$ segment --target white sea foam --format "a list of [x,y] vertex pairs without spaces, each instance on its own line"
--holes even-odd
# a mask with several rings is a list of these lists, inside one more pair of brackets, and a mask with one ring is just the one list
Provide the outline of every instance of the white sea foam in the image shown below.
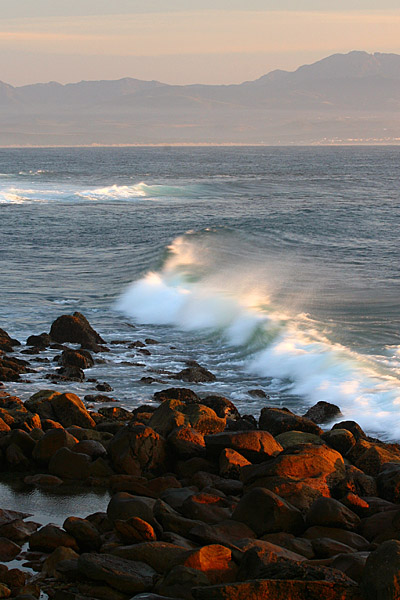
[[144,181],[133,185],[119,185],[115,184],[110,186],[88,189],[76,192],[76,195],[80,197],[95,200],[131,200],[147,198],[178,197],[189,196],[194,193],[196,186],[177,186],[161,185],[157,184],[153,185],[146,184]]
[[[220,261],[207,237],[194,234],[177,238],[169,249],[169,254],[163,267],[159,272],[152,272],[130,286],[118,301],[117,308],[140,323],[171,325],[187,331],[214,331],[222,335],[226,343],[246,356],[244,367],[245,372],[268,379],[274,378],[289,386],[293,394],[302,396],[311,404],[321,400],[338,404],[346,418],[355,420],[370,432],[387,432],[394,437],[400,436],[400,397],[399,372],[372,356],[363,355],[331,340],[323,324],[316,322],[305,313],[279,309],[269,298],[264,284],[260,286],[258,268]],[[258,282],[251,288],[250,281]],[[394,355],[399,359],[396,348]]]

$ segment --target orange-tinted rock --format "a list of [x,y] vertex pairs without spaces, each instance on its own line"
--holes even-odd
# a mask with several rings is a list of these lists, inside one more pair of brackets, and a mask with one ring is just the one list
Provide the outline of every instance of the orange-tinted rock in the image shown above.
[[211,583],[221,583],[235,580],[237,568],[233,562],[231,550],[221,545],[214,544],[203,547],[188,553],[183,562],[183,566],[195,569],[204,573]]
[[229,448],[238,452],[251,462],[260,462],[280,453],[283,448],[274,438],[271,434],[266,431],[227,431],[220,433],[206,436],[205,439],[207,450],[211,455],[219,456],[223,449]]
[[279,477],[291,481],[298,481],[318,491],[323,495],[329,495],[329,491],[345,477],[345,466],[342,456],[336,451],[324,445],[315,445],[308,444],[288,449],[269,461],[256,465],[244,467],[241,472],[241,477],[246,485],[253,484],[258,485],[266,479]]
[[166,440],[150,427],[140,424],[130,424],[120,430],[109,443],[108,450],[113,466],[117,471],[132,475],[140,475],[144,472],[156,474],[161,472],[165,469],[166,453]]
[[114,524],[115,529],[122,540],[126,544],[131,544],[137,542],[155,541],[157,538],[153,527],[146,521],[138,517],[132,517],[126,521],[116,520]]
[[251,464],[246,458],[234,450],[227,448],[221,451],[219,461],[220,475],[224,477],[238,479],[240,478],[240,472],[242,467]]
[[212,409],[200,404],[186,404],[177,400],[170,399],[163,402],[153,414],[149,424],[152,427],[162,435],[166,436],[177,427],[192,427],[204,435],[223,431],[226,425],[226,419],[220,419]]
[[173,430],[168,437],[168,443],[174,455],[187,458],[195,456],[202,456],[205,452],[205,445],[204,436],[198,431],[192,427],[180,427]]
[[348,457],[355,466],[368,475],[376,477],[382,469],[387,463],[400,462],[400,450],[393,445],[387,445],[380,443],[375,443],[369,442],[361,438],[348,454]]

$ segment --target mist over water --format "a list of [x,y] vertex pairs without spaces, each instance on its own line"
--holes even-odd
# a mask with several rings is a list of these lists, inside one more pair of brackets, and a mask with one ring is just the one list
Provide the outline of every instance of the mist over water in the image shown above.
[[[188,357],[199,361],[217,374],[217,383],[196,390],[231,396],[243,412],[257,413],[265,402],[250,397],[246,391],[259,386],[272,396],[268,403],[301,411],[321,399],[338,404],[346,418],[357,420],[369,432],[397,439],[400,435],[400,363],[399,246],[400,193],[397,180],[400,152],[397,148],[207,148],[141,149],[127,149],[0,151],[0,193],[2,282],[0,296],[3,312],[1,326],[21,339],[49,328],[51,320],[63,312],[82,311],[107,339],[154,337],[160,340],[146,363],[146,368],[179,370]],[[147,387],[139,382],[139,369],[117,366],[122,359],[114,351],[99,374],[112,383],[116,396],[128,407],[149,400],[162,383]]]

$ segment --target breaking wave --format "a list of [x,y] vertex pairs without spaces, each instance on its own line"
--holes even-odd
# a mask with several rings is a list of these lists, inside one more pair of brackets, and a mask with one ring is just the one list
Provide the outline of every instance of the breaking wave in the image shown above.
[[227,346],[243,358],[243,368],[246,372],[262,378],[266,386],[271,382],[278,382],[294,396],[301,396],[310,405],[321,400],[338,404],[346,418],[355,420],[369,431],[398,437],[400,433],[400,353],[398,347],[383,348],[379,353],[364,353],[340,343],[335,338],[335,322],[324,323],[307,312],[307,295],[300,295],[302,307],[281,292],[289,287],[293,271],[299,269],[297,264],[286,264],[282,258],[260,256],[229,231],[207,230],[203,232],[190,232],[175,239],[167,249],[165,261],[158,271],[149,272],[141,279],[131,284],[118,300],[117,309],[140,323],[172,326],[183,330],[219,336],[221,353]]

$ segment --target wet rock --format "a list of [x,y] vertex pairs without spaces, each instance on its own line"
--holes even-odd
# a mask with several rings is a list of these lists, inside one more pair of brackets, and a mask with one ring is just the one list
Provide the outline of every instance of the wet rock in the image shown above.
[[83,348],[90,349],[94,351],[99,351],[99,345],[106,343],[101,336],[93,329],[86,318],[80,312],[76,312],[72,315],[63,315],[55,320],[52,325],[50,331],[51,338],[57,342],[61,343],[66,342],[79,343]]
[[46,333],[42,333],[38,335],[33,335],[29,336],[26,342],[27,346],[30,346],[42,349],[44,349],[51,345],[51,340],[50,336]]
[[108,450],[113,467],[119,472],[134,475],[141,475],[143,472],[156,474],[162,472],[165,467],[166,455],[166,443],[165,439],[150,427],[144,425],[130,424],[122,429],[121,429],[109,443]]
[[336,450],[342,454],[342,456],[346,456],[349,451],[355,446],[356,440],[353,434],[349,430],[345,429],[339,429],[337,428],[323,434],[321,437],[328,445]]
[[162,435],[167,436],[173,429],[183,426],[188,426],[192,427],[204,435],[222,431],[225,427],[226,423],[225,419],[219,418],[213,410],[200,404],[186,404],[177,400],[170,399],[163,402],[153,414],[148,425],[152,427]]
[[67,548],[71,548],[76,551],[78,551],[78,546],[75,538],[70,535],[65,531],[54,525],[49,524],[42,527],[30,536],[29,541],[29,548],[34,551],[51,552],[60,546],[63,546]]
[[258,536],[281,531],[297,534],[304,529],[304,521],[300,511],[272,492],[263,488],[254,488],[245,494],[240,501],[233,513],[232,517],[234,520],[242,522],[249,526]]
[[191,427],[180,427],[173,430],[169,435],[167,439],[168,444],[175,455],[187,458],[204,455],[206,447],[205,445],[204,436],[197,430]]
[[252,389],[247,392],[250,396],[257,398],[268,398],[268,396],[266,392],[264,390],[260,389]]
[[74,537],[77,542],[80,549],[86,551],[95,551],[99,549],[101,545],[101,540],[99,532],[93,524],[88,521],[88,520],[76,517],[68,517],[64,522],[63,527],[67,533]]
[[259,422],[259,428],[262,430],[268,431],[274,436],[287,431],[302,431],[308,433],[312,433],[316,435],[321,435],[323,432],[313,421],[296,415],[286,408],[280,409],[278,408],[266,407],[261,410]]
[[62,447],[51,457],[49,464],[49,472],[53,475],[55,475],[63,479],[80,480],[86,480],[90,473],[90,464],[91,460],[89,456],[85,454],[81,454],[73,452],[66,447]]
[[[69,349],[63,351],[59,361],[63,367],[76,367],[80,369],[86,369],[90,368],[94,366],[94,361],[89,351],[81,349],[82,350],[75,350]],[[109,390],[102,390],[105,391],[111,391]]]
[[323,401],[319,401],[307,411],[304,415],[304,417],[311,420],[315,423],[320,424],[325,424],[342,415],[339,407],[333,404]]
[[103,392],[109,392],[113,391],[113,388],[106,382],[101,382],[96,385],[96,390]]
[[176,388],[174,387],[172,388],[165,389],[158,392],[154,393],[154,399],[159,402],[163,402],[164,400],[173,399],[178,400],[182,402],[189,403],[200,403],[200,399],[195,392],[187,388]]
[[3,329],[0,328],[0,349],[4,352],[12,352],[14,347],[17,346],[21,345],[19,341],[10,337],[8,333]]
[[10,540],[5,537],[0,537],[0,562],[8,562],[13,560],[21,551],[21,547],[17,544]]
[[345,429],[351,432],[356,440],[357,441],[360,439],[366,439],[366,435],[359,425],[355,422],[353,421],[342,421],[340,422],[335,424],[332,428],[332,430],[339,429]]
[[398,600],[400,597],[400,541],[390,540],[380,545],[375,551],[371,553],[366,562],[362,577],[361,588],[366,600]]
[[30,371],[29,367],[29,363],[26,361],[5,355],[3,356],[0,355],[0,381],[7,382],[13,381],[17,381],[20,379],[20,375],[26,373]]
[[200,383],[212,382],[216,381],[216,376],[205,368],[197,364],[186,368],[170,377],[180,380],[187,382]]
[[87,578],[97,581],[101,581],[106,583],[112,587],[127,594],[135,594],[150,590],[153,585],[153,579],[155,572],[152,568],[142,562],[127,560],[107,554],[82,554],[78,560],[78,571]]
[[239,411],[232,402],[228,399],[222,396],[215,395],[211,395],[201,400],[202,404],[214,410],[217,415],[221,418],[225,418],[231,420],[235,420],[240,417]]
[[306,522],[309,527],[315,525],[329,527],[336,527],[351,530],[356,529],[360,523],[360,519],[356,514],[346,507],[340,502],[332,498],[321,497],[314,502],[307,513],[306,518]]
[[205,436],[205,441],[207,450],[211,455],[218,456],[224,448],[229,448],[238,452],[251,462],[261,462],[280,453],[283,449],[280,443],[276,441],[272,435],[265,431],[254,431],[228,432],[224,432]]

